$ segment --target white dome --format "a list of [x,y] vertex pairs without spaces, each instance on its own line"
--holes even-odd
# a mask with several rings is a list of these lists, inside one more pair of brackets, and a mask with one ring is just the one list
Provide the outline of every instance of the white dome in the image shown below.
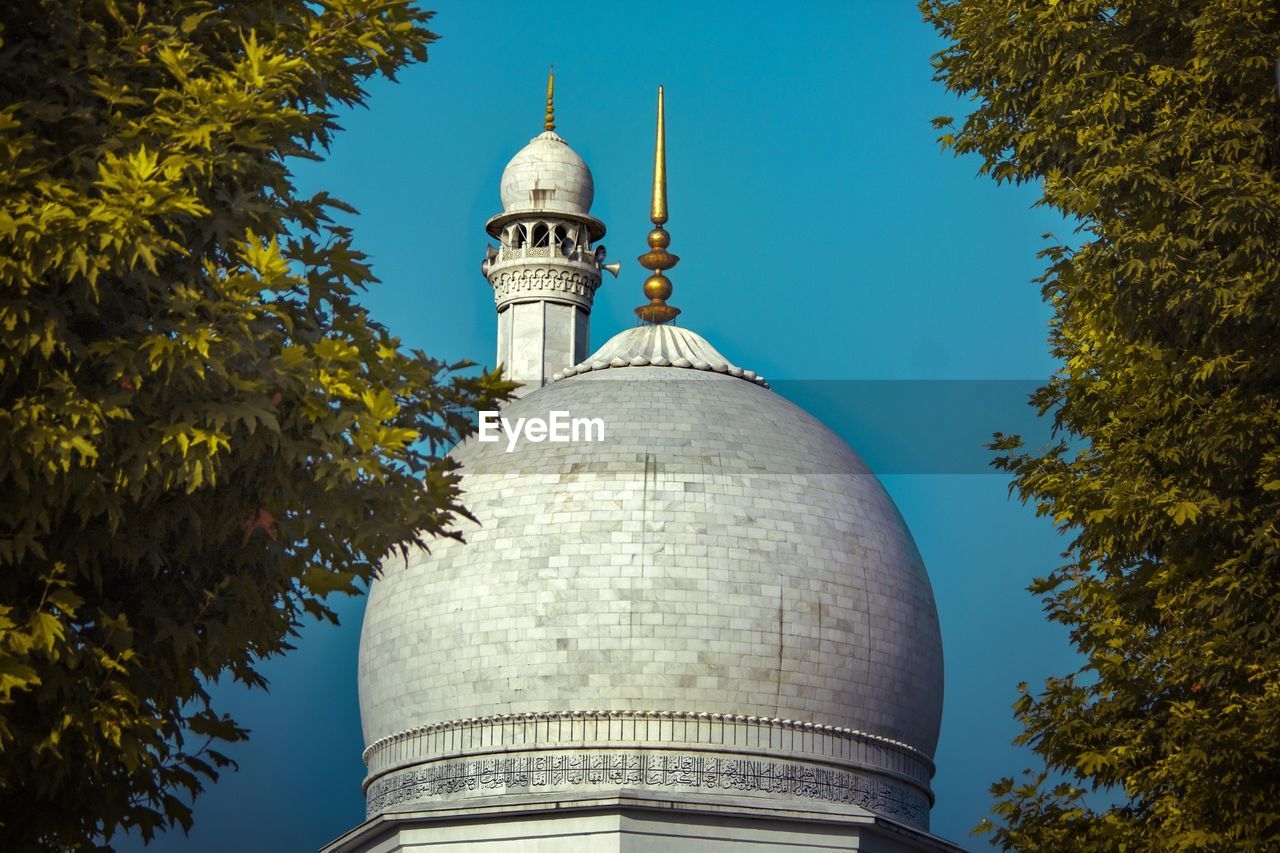
[[521,212],[546,212],[585,215],[589,212],[594,196],[593,178],[584,160],[553,131],[546,131],[533,139],[507,164],[501,180],[500,192],[504,213]]
[[[359,683],[371,816],[401,803],[528,793],[528,772],[544,759],[601,763],[603,775],[561,779],[562,787],[609,785],[608,767],[696,760],[736,795],[834,801],[927,828],[932,763],[942,704],[942,658],[936,611],[927,575],[905,524],[880,483],[848,446],[813,417],[756,382],[730,375],[727,361],[716,369],[627,364],[627,369],[599,368],[567,376],[510,404],[502,413],[510,421],[562,411],[604,420],[603,442],[483,443],[471,438],[451,454],[463,464],[464,503],[479,521],[461,526],[467,544],[442,539],[405,560],[390,559],[370,592],[361,641]],[[741,759],[764,756],[791,782],[743,782]],[[616,337],[600,351],[654,347],[665,334],[644,326]],[[668,330],[688,347],[716,351],[693,332]],[[484,765],[474,758],[496,754],[529,765]],[[794,782],[818,772],[826,787]],[[617,776],[632,787],[648,784],[638,776]],[[438,782],[460,772],[473,782]]]

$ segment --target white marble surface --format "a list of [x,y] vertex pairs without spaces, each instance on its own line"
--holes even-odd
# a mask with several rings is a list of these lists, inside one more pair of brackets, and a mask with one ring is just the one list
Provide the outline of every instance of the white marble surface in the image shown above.
[[[367,745],[423,726],[486,716],[607,710],[743,715],[846,729],[891,741],[928,760],[936,744],[942,697],[942,660],[936,613],[927,575],[904,523],[880,484],[843,441],[806,413],[758,384],[715,371],[637,366],[578,374],[537,390],[503,410],[507,418],[545,416],[553,409],[606,421],[606,441],[598,443],[522,443],[508,454],[505,444],[466,443],[454,452],[465,467],[465,501],[480,523],[464,525],[467,544],[444,540],[405,561],[391,560],[372,589],[363,628],[359,680],[363,724]],[[897,772],[873,756],[850,767]],[[913,790],[928,793],[921,781],[902,779]]]

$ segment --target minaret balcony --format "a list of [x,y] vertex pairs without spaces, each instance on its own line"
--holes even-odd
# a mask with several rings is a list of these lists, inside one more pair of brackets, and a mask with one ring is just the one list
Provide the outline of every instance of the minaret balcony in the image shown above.
[[512,267],[531,266],[544,266],[549,269],[569,269],[598,279],[600,274],[599,264],[589,248],[576,248],[566,255],[558,246],[530,246],[518,247],[500,246],[484,268],[485,275],[491,279],[496,272]]

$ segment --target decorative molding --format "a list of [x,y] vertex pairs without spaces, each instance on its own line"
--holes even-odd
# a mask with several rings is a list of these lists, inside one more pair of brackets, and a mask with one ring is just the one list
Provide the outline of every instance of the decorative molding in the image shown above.
[[784,762],[689,754],[630,752],[612,752],[499,757],[443,762],[400,772],[375,781],[367,790],[367,817],[372,817],[396,805],[469,794],[493,796],[507,794],[609,786],[696,790],[704,793],[762,795],[813,800],[857,806],[927,831],[930,804],[925,796],[907,787],[839,769]]
[[626,361],[616,357],[608,362],[600,360],[584,362],[567,368],[553,375],[550,381],[557,381],[582,373],[612,368],[646,366],[682,368],[723,373],[739,378],[745,379],[766,388],[771,387],[767,381],[752,371],[733,366],[712,365],[704,362],[690,362],[686,359],[680,358],[670,361],[661,356],[651,359],[641,356],[636,356]]
[[584,270],[568,269],[559,265],[521,265],[503,269],[496,266],[490,269],[488,277],[494,291],[495,305],[500,307],[512,301],[538,296],[545,296],[572,301],[589,310],[593,301],[594,294],[601,282],[599,274]]
[[618,333],[585,361],[565,368],[552,376],[552,381],[558,381],[582,373],[628,367],[670,367],[715,372],[747,380],[766,388],[770,387],[767,381],[753,371],[743,369],[732,364],[703,338],[690,330],[670,325],[645,324]]
[[379,739],[368,745],[362,756],[372,779],[410,765],[493,752],[558,749],[570,746],[592,748],[665,747],[815,759],[892,776],[927,792],[935,767],[928,755],[903,742],[848,728],[794,720],[734,714],[676,711],[595,710],[504,714],[427,724]]

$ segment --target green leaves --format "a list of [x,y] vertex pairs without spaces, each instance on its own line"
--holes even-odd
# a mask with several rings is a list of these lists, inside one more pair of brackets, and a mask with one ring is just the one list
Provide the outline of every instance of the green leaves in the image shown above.
[[[997,436],[998,466],[1012,474],[1017,493],[1071,534],[1066,563],[1033,584],[1050,618],[1066,625],[1083,662],[1077,679],[1050,679],[1038,694],[1024,693],[1014,711],[1044,770],[994,787],[998,823],[984,824],[1004,849],[1143,850],[1265,850],[1280,846],[1280,703],[1280,641],[1274,628],[1280,605],[1280,362],[1274,342],[1280,338],[1280,101],[1272,68],[1280,49],[1280,9],[1265,0],[1184,0],[1137,3],[927,0],[920,7],[949,44],[934,59],[938,79],[977,105],[943,144],[978,158],[996,180],[1037,181],[1047,203],[1077,221],[1077,240],[1045,249],[1044,297],[1054,308],[1049,345],[1062,366],[1034,402],[1086,450],[1071,458],[1059,448],[1037,455]],[[1080,791],[1101,788],[1109,798],[1086,803]]]
[[1199,508],[1195,503],[1187,501],[1180,501],[1168,507],[1168,512],[1172,517],[1175,523],[1179,525],[1195,522],[1199,514]]
[[229,762],[211,746],[247,735],[210,705],[206,684],[223,675],[264,687],[256,662],[285,651],[305,618],[333,619],[325,596],[359,591],[389,553],[451,530],[459,507],[456,472],[442,454],[470,428],[470,410],[491,407],[512,389],[497,376],[409,351],[352,299],[376,280],[350,229],[333,224],[330,212],[352,210],[326,194],[298,196],[289,171],[293,158],[319,159],[336,131],[334,106],[363,103],[367,80],[425,58],[430,15],[406,0],[234,0],[162,0],[144,5],[19,0],[0,5],[0,92],[11,101],[0,105],[0,531],[0,823],[6,849],[70,849],[132,827],[145,836],[191,822],[189,800]]

